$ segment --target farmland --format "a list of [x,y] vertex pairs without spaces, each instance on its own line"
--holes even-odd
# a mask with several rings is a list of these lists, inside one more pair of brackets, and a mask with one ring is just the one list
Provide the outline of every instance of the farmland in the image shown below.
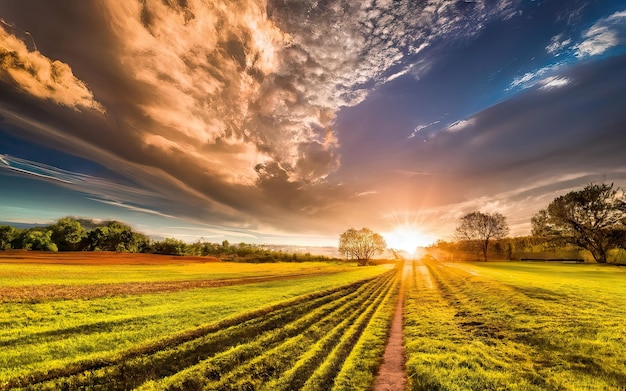
[[374,385],[381,363],[398,297],[404,297],[403,332],[408,389],[416,390],[508,389],[513,390],[593,390],[626,388],[626,269],[608,265],[505,262],[473,263],[438,262],[430,258],[406,263],[403,268],[386,265],[362,267],[344,263],[235,264],[201,257],[170,257],[117,254],[55,254],[36,259],[13,256],[0,260],[0,389],[95,389],[186,390],[368,390]]
[[[0,294],[3,300],[0,316],[0,343],[3,347],[0,356],[0,388],[69,389],[81,388],[124,389],[141,387],[148,389],[229,388],[275,383],[277,387],[289,388],[296,384],[313,388],[343,378],[342,368],[358,373],[364,369],[341,366],[366,346],[384,348],[384,335],[398,281],[396,270],[388,265],[362,268],[352,265],[328,263],[293,264],[264,264],[260,265],[192,262],[186,265],[183,257],[176,263],[147,262],[141,265],[116,261],[109,265],[105,262],[80,264],[73,261],[59,264],[10,262],[2,264],[2,291],[13,291],[18,288],[33,295]],[[165,281],[173,283],[212,281],[233,282],[225,285],[196,284],[160,291],[144,289],[114,293],[106,287],[138,284],[143,287],[155,282],[159,287]],[[370,381],[380,356],[376,353],[364,379]],[[65,292],[46,299],[36,292]],[[106,295],[93,295],[89,291],[105,291]],[[246,279],[263,277],[267,280],[258,281]],[[20,277],[18,270],[31,275]],[[32,281],[35,290],[25,282]]]

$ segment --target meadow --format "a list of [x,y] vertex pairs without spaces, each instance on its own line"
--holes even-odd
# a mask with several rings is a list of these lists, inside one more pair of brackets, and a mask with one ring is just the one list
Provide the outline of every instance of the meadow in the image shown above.
[[408,289],[405,311],[405,343],[407,351],[407,371],[412,390],[626,390],[626,269],[610,265],[513,262],[493,263],[441,263],[430,260],[414,264]]
[[[351,390],[358,378],[366,388],[380,362],[380,350],[384,348],[387,325],[398,284],[396,269],[389,265],[361,268],[344,263],[248,264],[190,261],[178,257],[175,262],[151,262],[144,256],[141,266],[131,262],[81,262],[41,263],[17,260],[0,263],[0,389],[178,389],[258,389],[262,384],[281,389],[318,389],[345,382]],[[370,353],[370,359],[350,366],[351,360]],[[140,285],[138,290],[121,288]]]
[[112,390],[370,390],[376,380],[401,288],[404,292],[404,340],[408,386],[413,390],[626,390],[626,268],[609,265],[524,262],[454,263],[425,259],[407,263],[404,268],[387,265],[360,267],[350,263],[330,262],[244,264],[214,261],[209,258],[113,255],[59,254],[46,259],[0,258],[0,390],[16,389],[43,390],[105,389]]

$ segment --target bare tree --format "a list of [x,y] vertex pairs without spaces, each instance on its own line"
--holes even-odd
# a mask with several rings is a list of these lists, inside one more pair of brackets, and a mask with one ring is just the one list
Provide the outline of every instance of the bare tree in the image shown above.
[[626,199],[622,191],[618,188],[613,188],[613,184],[591,184],[580,190],[570,192],[553,200],[546,209],[540,211],[531,219],[533,236],[552,235],[590,251],[595,261],[601,263],[607,263],[607,253],[611,248],[623,247],[626,240],[625,220],[626,216]]
[[461,223],[456,230],[456,236],[457,240],[473,243],[477,243],[483,254],[484,261],[487,261],[489,241],[492,239],[500,239],[504,237],[508,234],[509,230],[506,219],[502,214],[498,213],[489,214],[478,211],[474,211],[465,215],[461,219]]
[[375,255],[383,252],[386,247],[386,243],[381,235],[372,231],[368,228],[363,228],[359,230],[352,228],[341,234],[339,244],[339,251],[348,259],[356,259],[359,266],[367,265],[368,261]]

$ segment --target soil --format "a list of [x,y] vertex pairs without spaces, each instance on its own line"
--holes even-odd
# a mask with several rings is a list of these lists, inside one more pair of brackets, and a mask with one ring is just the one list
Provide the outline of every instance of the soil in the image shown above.
[[[33,303],[54,300],[71,300],[155,293],[166,293],[198,288],[209,288],[274,281],[328,274],[330,272],[315,272],[257,276],[221,279],[187,280],[174,281],[134,282],[69,285],[55,284],[9,287],[0,287],[0,302],[26,302]],[[189,263],[222,262],[218,258],[207,256],[172,256],[153,254],[121,253],[109,252],[45,252],[18,250],[0,251],[0,263],[37,264],[94,265],[153,265],[179,263]]]
[[32,263],[55,264],[90,265],[132,265],[151,264],[192,263],[221,262],[220,259],[210,256],[178,256],[154,254],[127,253],[107,252],[85,252],[81,251],[69,252],[52,252],[17,250],[7,250],[5,251],[0,251],[0,263]]
[[402,391],[406,389],[407,382],[405,370],[405,357],[403,343],[403,311],[405,291],[405,282],[410,272],[410,265],[405,263],[400,289],[398,301],[392,323],[389,337],[384,355],[384,360],[375,383],[374,391]]
[[46,285],[11,287],[0,287],[0,302],[28,302],[32,303],[53,300],[66,300],[85,299],[154,293],[166,293],[198,288],[211,288],[274,281],[285,280],[324,274],[328,273],[302,273],[298,274],[274,276],[252,277],[217,280],[196,280],[152,282],[111,283],[107,284],[69,285]]

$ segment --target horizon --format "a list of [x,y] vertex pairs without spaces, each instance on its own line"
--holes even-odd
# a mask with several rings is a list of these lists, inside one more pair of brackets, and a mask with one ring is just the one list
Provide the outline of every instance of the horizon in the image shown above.
[[384,236],[389,246],[406,251],[452,237],[462,215],[475,210],[505,215],[513,236],[530,235],[530,218],[556,197],[591,183],[605,182],[626,188],[624,92],[626,88],[626,2],[491,0],[417,5],[410,2],[265,2],[201,4],[191,1],[170,5],[157,1],[136,2],[69,3],[62,7],[40,0],[16,3],[0,0],[0,47],[13,55],[2,62],[0,77],[0,220],[22,224],[48,224],[64,216],[101,220],[118,220],[149,236],[185,240],[336,248],[340,234],[350,228],[368,227]]

